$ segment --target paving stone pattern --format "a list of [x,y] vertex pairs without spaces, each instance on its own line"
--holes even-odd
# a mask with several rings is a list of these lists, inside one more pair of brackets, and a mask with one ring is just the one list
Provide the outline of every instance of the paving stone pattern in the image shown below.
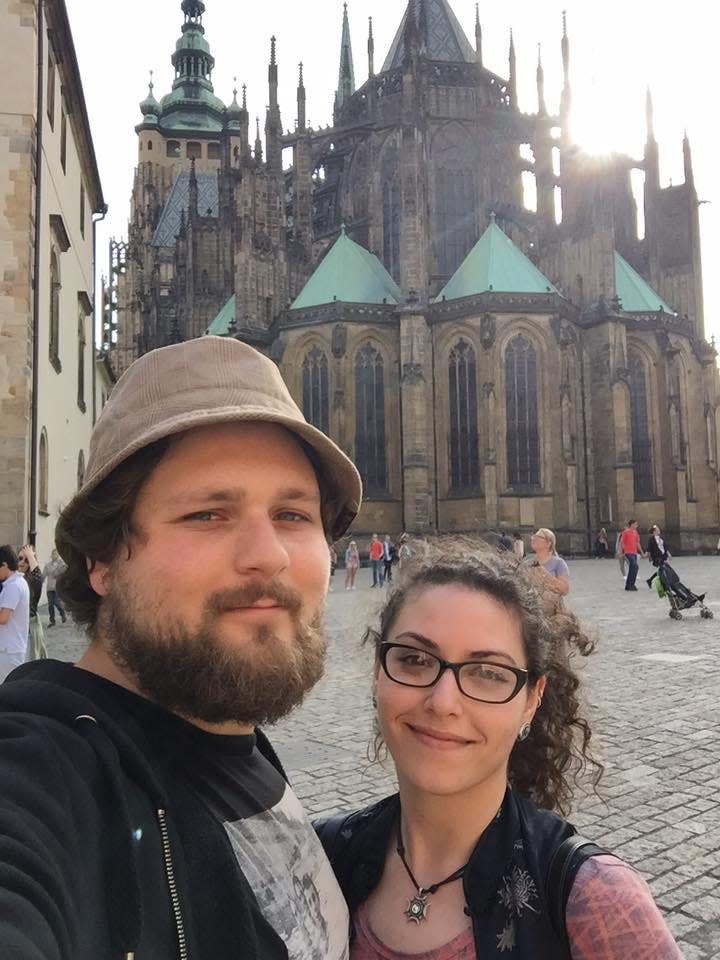
[[[596,752],[607,769],[597,797],[590,791],[579,797],[571,819],[583,833],[636,865],[646,877],[688,960],[720,959],[720,735],[718,703],[720,687],[720,558],[679,558],[674,565],[686,583],[698,593],[706,590],[717,619],[705,621],[693,610],[679,623],[668,618],[668,606],[644,586],[651,567],[641,562],[638,593],[625,593],[616,560],[573,560],[571,604],[598,642],[597,653],[582,665]],[[341,571],[335,576],[327,620],[331,642],[326,676],[300,709],[270,732],[297,792],[312,815],[365,805],[394,789],[391,768],[367,761],[371,732],[371,651],[359,645],[364,628],[375,617],[385,591],[369,588],[370,571],[361,570],[356,592],[344,592]],[[51,655],[66,659],[76,658],[83,642],[71,626],[59,626],[48,631]]]

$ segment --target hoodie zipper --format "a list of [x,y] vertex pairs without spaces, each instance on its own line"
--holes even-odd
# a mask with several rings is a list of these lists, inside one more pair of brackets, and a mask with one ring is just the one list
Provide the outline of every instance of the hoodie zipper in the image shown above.
[[179,946],[179,960],[188,960],[188,955],[186,937],[172,854],[166,813],[165,809],[158,809],[157,814],[161,835],[166,876],[169,890]]

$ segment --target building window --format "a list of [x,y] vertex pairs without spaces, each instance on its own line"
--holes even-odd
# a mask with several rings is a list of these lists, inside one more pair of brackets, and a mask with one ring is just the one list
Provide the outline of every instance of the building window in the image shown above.
[[212,142],[208,144],[208,159],[213,160],[219,160],[221,155],[220,150],[220,144],[216,142]]
[[82,413],[86,412],[85,392],[86,366],[86,335],[85,331],[86,319],[85,312],[81,306],[78,317],[78,372],[77,395],[77,404]]
[[172,158],[180,158],[181,154],[181,145],[179,141],[169,140],[166,145],[166,153],[167,157]]
[[387,473],[385,431],[384,390],[384,371],[382,355],[370,343],[357,352],[355,366],[356,388],[356,416],[355,461],[369,496],[378,495],[387,491]]
[[153,151],[153,143],[150,139],[147,143],[147,150],[149,151]]
[[48,478],[49,458],[47,432],[43,426],[40,437],[39,444],[39,473],[38,480],[39,484],[38,495],[38,509],[41,514],[45,516],[49,516],[48,499],[48,489],[49,485]]
[[539,433],[538,428],[537,357],[535,347],[521,334],[511,341],[506,350],[505,368],[506,382],[508,486],[513,487],[540,487]]
[[78,457],[77,472],[77,489],[79,492],[84,483],[85,471],[85,458],[84,451],[80,450]]
[[86,209],[86,195],[84,185],[85,184],[81,183],[80,190],[80,231],[83,238],[85,237]]
[[329,384],[328,363],[326,354],[317,347],[315,347],[306,354],[303,364],[303,411],[307,420],[325,433],[329,434]]
[[49,334],[49,360],[59,374],[62,369],[59,353],[60,319],[60,305],[61,283],[60,272],[57,254],[54,248],[51,252],[50,269],[50,293]]
[[480,478],[477,403],[476,364],[474,349],[465,341],[460,339],[449,355],[449,398],[450,420],[449,452],[450,470],[450,488],[453,493],[477,492]]
[[398,284],[401,276],[400,260],[401,194],[400,172],[398,152],[396,146],[390,146],[385,150],[382,165],[383,199],[383,259],[385,267]]
[[52,51],[49,51],[48,56],[47,91],[47,114],[51,129],[54,130],[55,110],[56,74],[56,66]]
[[434,195],[434,208],[431,221],[433,227],[435,271],[443,280],[449,278],[457,269],[477,239],[476,206],[472,147],[466,134],[458,125],[452,124],[444,129],[436,138],[432,148]]
[[634,496],[636,500],[651,498],[655,493],[652,447],[649,427],[647,385],[645,366],[640,356],[630,351],[629,360],[629,379],[632,451],[634,482]]
[[202,145],[198,142],[188,142],[186,150],[187,158],[191,160],[193,159],[197,160],[202,158]]
[[60,144],[60,160],[63,173],[66,173],[67,155],[67,116],[63,105],[61,108],[61,121]]

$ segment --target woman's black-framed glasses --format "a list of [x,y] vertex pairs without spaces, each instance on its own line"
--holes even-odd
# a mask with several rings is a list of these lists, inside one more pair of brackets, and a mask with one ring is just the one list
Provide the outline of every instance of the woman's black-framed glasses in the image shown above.
[[527,670],[493,662],[474,660],[454,663],[442,659],[429,652],[413,646],[386,641],[380,644],[380,663],[389,680],[404,686],[427,688],[434,686],[446,670],[451,670],[455,677],[459,690],[470,699],[486,703],[504,704],[512,700],[527,683],[529,675]]

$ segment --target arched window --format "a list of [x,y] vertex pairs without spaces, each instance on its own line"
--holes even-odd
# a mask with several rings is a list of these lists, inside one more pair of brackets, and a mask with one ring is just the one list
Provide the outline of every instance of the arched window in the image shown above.
[[79,491],[82,487],[84,483],[85,471],[85,458],[84,451],[80,450],[78,457],[77,472],[77,490]]
[[60,313],[60,302],[61,284],[59,264],[56,252],[53,248],[51,252],[50,267],[50,304],[49,327],[49,355],[51,363],[57,371],[61,372],[61,367],[59,355]]
[[326,354],[316,346],[306,354],[303,364],[303,409],[305,417],[309,422],[325,433],[329,433],[329,386],[328,363]]
[[636,500],[650,498],[655,495],[652,443],[649,426],[647,385],[645,367],[642,359],[638,354],[631,351],[629,355],[629,374],[631,429],[634,482],[634,495]]
[[367,344],[357,353],[355,365],[356,385],[356,416],[355,461],[369,495],[376,495],[387,491],[387,474],[385,432],[384,387],[384,371],[382,355],[371,344]]
[[537,359],[535,347],[521,335],[513,339],[507,347],[505,363],[506,385],[507,433],[508,486],[538,487],[540,483],[540,467],[538,421]]
[[38,484],[38,511],[45,516],[49,515],[48,502],[48,485],[49,487],[48,472],[49,458],[47,433],[44,427],[41,432],[39,443]]
[[386,268],[396,282],[400,283],[401,276],[400,259],[401,197],[401,183],[398,151],[396,145],[387,145],[383,155],[381,174],[383,187],[383,261]]
[[449,353],[449,392],[450,426],[449,446],[450,486],[452,492],[477,492],[480,480],[478,432],[476,365],[474,349],[462,338]]
[[478,237],[473,159],[468,138],[460,127],[451,125],[438,134],[432,148],[434,199],[432,215],[434,246],[434,273],[446,280],[456,271]]
[[82,413],[86,413],[85,390],[86,368],[86,346],[87,342],[85,329],[86,325],[86,318],[83,306],[80,304],[78,319],[78,361],[77,372],[78,376],[77,385],[77,404]]

